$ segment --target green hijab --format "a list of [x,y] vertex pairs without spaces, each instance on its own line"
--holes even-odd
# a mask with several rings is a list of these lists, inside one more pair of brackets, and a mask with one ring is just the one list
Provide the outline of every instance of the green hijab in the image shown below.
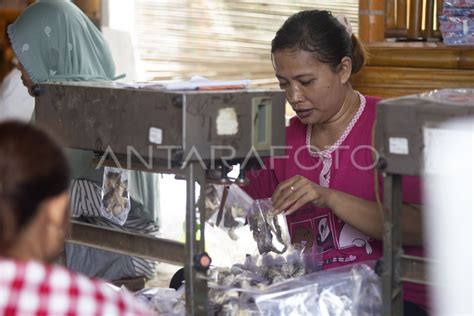
[[35,83],[42,82],[115,80],[115,68],[111,52],[102,35],[96,27],[77,6],[66,0],[39,0],[26,8],[14,23],[8,26],[8,34],[14,50],[19,60]]

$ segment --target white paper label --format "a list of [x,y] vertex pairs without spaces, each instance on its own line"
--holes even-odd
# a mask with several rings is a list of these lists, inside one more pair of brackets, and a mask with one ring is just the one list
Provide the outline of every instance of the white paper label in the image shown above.
[[233,135],[237,134],[239,126],[237,118],[237,114],[234,108],[225,108],[219,109],[217,118],[216,119],[216,126],[218,135]]
[[162,144],[162,129],[158,128],[151,127],[149,130],[149,142],[151,143],[158,144]]
[[395,137],[390,137],[389,140],[389,152],[393,154],[408,155],[409,153],[408,140],[407,138]]

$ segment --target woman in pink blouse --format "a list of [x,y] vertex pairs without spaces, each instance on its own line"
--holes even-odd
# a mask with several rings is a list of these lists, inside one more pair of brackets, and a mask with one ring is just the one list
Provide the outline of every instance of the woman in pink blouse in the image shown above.
[[[383,192],[381,179],[374,183],[375,150],[372,146],[372,132],[375,121],[377,98],[364,96],[353,88],[349,79],[365,65],[366,57],[362,44],[353,33],[347,19],[335,17],[328,11],[313,10],[300,12],[290,17],[278,31],[272,42],[272,59],[276,75],[281,88],[286,91],[286,97],[297,116],[292,118],[286,132],[287,157],[268,159],[267,168],[250,174],[251,185],[245,190],[255,198],[265,198],[271,196],[275,209],[286,214],[292,242],[305,242],[308,256],[323,253],[323,270],[356,262],[377,259],[382,256],[383,216],[376,202],[376,191]],[[421,217],[419,208],[412,206],[420,204],[420,190],[418,178],[404,177],[403,185],[402,231],[405,245],[409,245],[406,250],[419,252],[421,243]],[[405,315],[423,315],[426,304],[425,289],[408,283],[405,289]]]

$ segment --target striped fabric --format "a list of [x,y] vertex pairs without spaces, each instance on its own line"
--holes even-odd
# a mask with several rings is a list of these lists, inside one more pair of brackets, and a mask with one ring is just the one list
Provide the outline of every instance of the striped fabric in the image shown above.
[[[159,231],[158,226],[152,221],[139,217],[133,213],[132,209],[125,223],[121,226],[105,218],[100,216],[100,207],[101,187],[97,184],[91,181],[82,179],[74,179],[72,183],[70,192],[71,196],[71,216],[76,218],[81,217],[81,220],[87,223],[128,232],[146,234],[157,236]],[[152,277],[156,262],[146,259],[130,256],[129,257],[135,269],[136,276],[141,276]]]
[[95,183],[91,181],[79,179],[73,179],[70,192],[71,198],[71,217],[88,216],[93,216],[100,217],[100,211],[101,204],[100,200],[101,192],[101,187]]

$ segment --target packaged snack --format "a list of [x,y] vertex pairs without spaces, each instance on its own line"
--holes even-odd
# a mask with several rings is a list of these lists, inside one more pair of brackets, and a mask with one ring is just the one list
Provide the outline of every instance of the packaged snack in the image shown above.
[[[382,291],[380,277],[376,275],[373,269],[365,263],[356,263],[356,264],[299,276],[271,283],[259,283],[261,277],[256,274],[243,276],[239,270],[235,276],[232,271],[226,271],[221,278],[224,282],[218,285],[211,282],[209,295],[210,301],[210,308],[216,315],[349,315],[368,316],[382,314]],[[244,287],[234,280],[242,276],[240,281],[245,283]]]
[[260,292],[256,293],[249,301],[253,301],[262,315],[352,315],[365,316],[382,314],[382,297],[381,280],[367,264],[354,264],[354,265],[323,271],[310,274],[273,285]]
[[286,218],[283,214],[276,214],[272,205],[271,198],[266,199],[255,200],[248,214],[248,222],[254,238],[257,243],[258,249],[261,254],[272,252],[279,254],[281,254],[285,252],[290,244],[290,237],[287,225]]
[[129,191],[128,190],[128,170],[116,168],[106,167],[104,169],[104,174],[101,198],[101,206],[100,211],[101,215],[120,225],[124,225],[131,207]]
[[228,185],[216,185],[212,184],[206,187],[205,206],[205,216],[206,220],[210,225],[214,225],[221,228],[227,232],[231,239],[235,240],[239,239],[235,231],[239,228],[244,226],[246,222],[247,213],[254,200],[236,184]]

